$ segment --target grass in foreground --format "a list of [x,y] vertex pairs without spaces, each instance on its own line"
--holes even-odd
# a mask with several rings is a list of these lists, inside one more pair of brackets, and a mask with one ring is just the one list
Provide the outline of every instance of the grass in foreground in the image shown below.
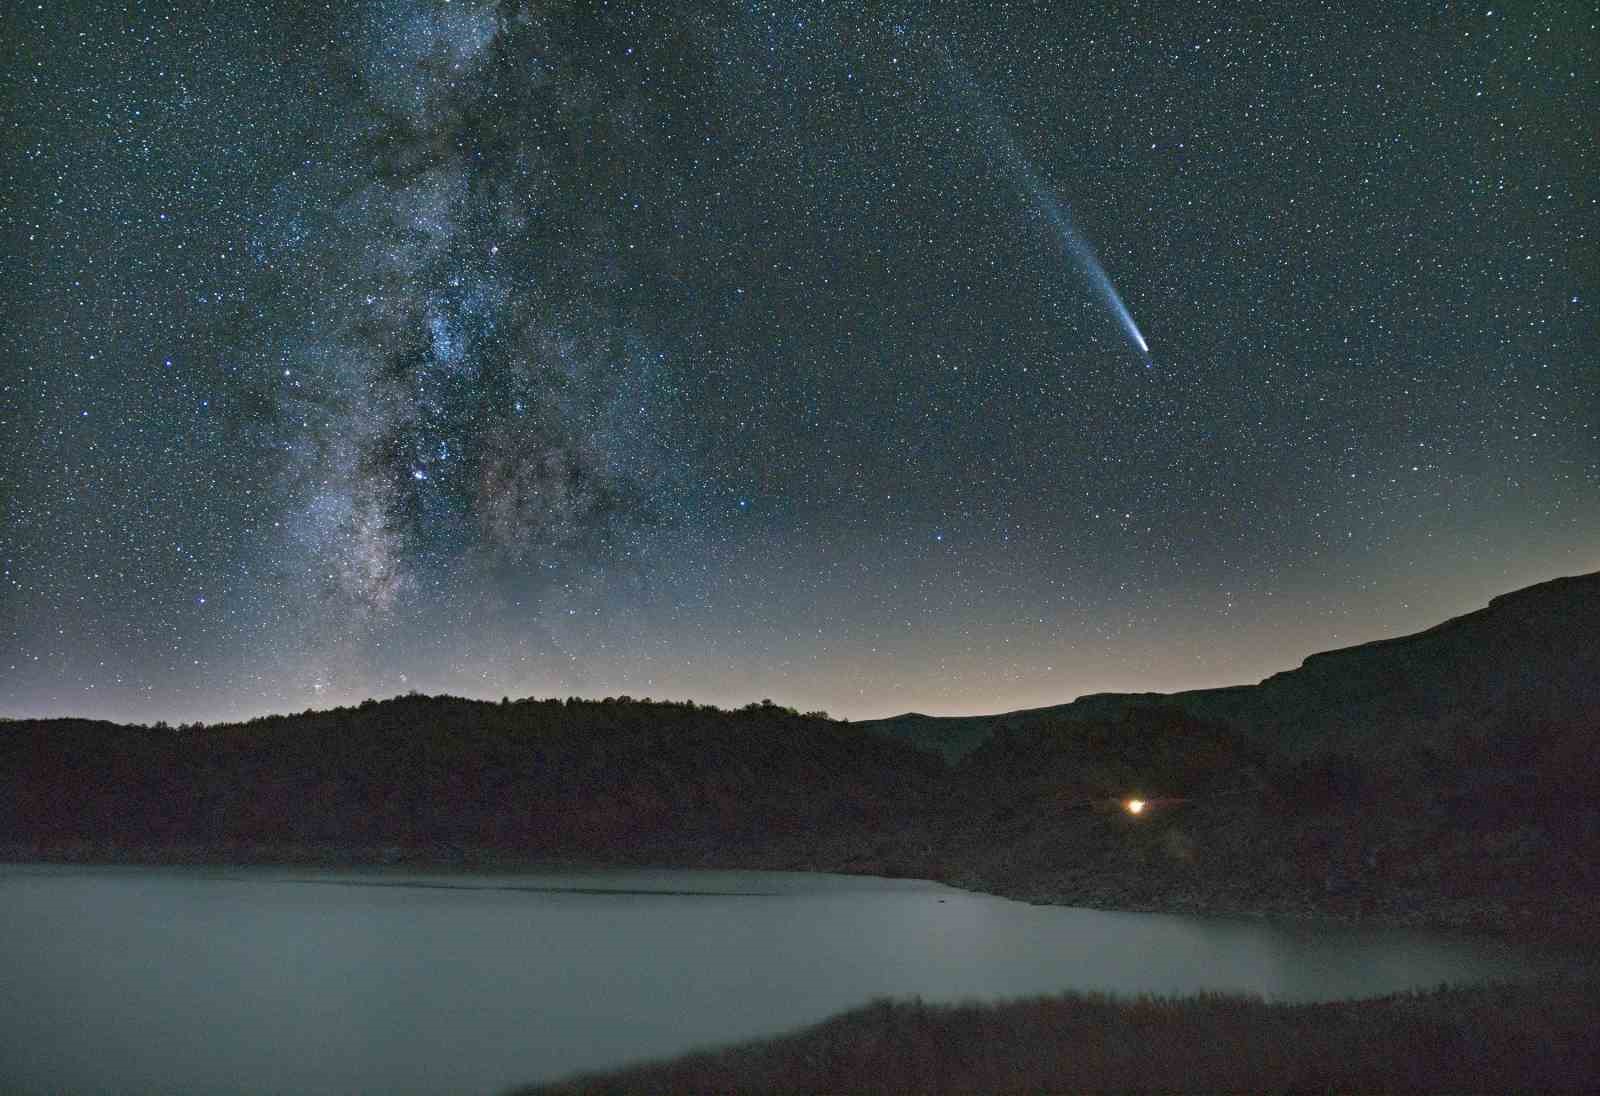
[[1285,1005],[1232,996],[1121,999],[1073,994],[992,1005],[880,1001],[789,1035],[604,1074],[586,1075],[524,1093],[793,1092],[1241,1091],[1431,1091],[1476,1092],[1596,1090],[1600,1081],[1600,984],[1578,980],[1429,991],[1329,1004]]

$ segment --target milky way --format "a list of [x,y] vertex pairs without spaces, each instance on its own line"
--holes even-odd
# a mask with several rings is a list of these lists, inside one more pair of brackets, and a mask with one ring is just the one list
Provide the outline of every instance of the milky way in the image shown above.
[[312,338],[282,355],[284,382],[275,395],[289,422],[300,415],[306,437],[289,443],[282,497],[294,503],[289,535],[303,550],[308,573],[331,563],[326,594],[347,603],[357,623],[438,589],[454,600],[467,596],[457,579],[513,565],[525,576],[560,570],[572,555],[628,539],[654,485],[632,417],[649,414],[648,369],[583,289],[556,283],[539,249],[569,159],[547,148],[564,102],[554,48],[544,27],[528,11],[503,12],[493,4],[472,8],[380,7],[360,28],[357,77],[373,126],[365,138],[373,170],[335,209],[316,246],[316,301],[289,311],[283,341],[304,339],[306,314],[320,311]]
[[17,10],[0,36],[7,198],[0,215],[0,716],[51,713],[138,720],[240,717],[420,689],[472,695],[648,695],[737,704],[764,698],[849,716],[1014,709],[1101,689],[1166,689],[1254,680],[1320,649],[1421,628],[1519,585],[1600,566],[1599,269],[1592,259],[1600,74],[1592,12],[1567,7],[1353,14],[1320,8],[1249,15],[1180,2],[1122,13],[1059,4],[611,6],[393,0],[308,6],[244,2],[186,15],[139,2],[111,14],[67,4]]

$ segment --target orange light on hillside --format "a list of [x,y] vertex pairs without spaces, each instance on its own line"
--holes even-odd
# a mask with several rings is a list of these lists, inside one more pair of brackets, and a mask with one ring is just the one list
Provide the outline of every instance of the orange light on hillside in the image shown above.
[[1138,815],[1142,813],[1146,806],[1146,801],[1136,798],[1126,800],[1124,805],[1128,812],[1134,815]]

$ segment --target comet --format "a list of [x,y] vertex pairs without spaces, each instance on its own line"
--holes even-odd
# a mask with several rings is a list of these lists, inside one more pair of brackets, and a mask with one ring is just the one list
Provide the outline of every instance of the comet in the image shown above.
[[1018,152],[1013,151],[1020,162],[1018,166],[1034,204],[1057,233],[1065,250],[1116,318],[1129,337],[1142,353],[1148,356],[1150,350],[1146,340],[1088,241],[1076,227],[1067,208],[1045,189]]
[[1149,345],[1088,241],[1077,228],[1068,209],[1044,184],[995,109],[966,69],[942,46],[937,54],[952,78],[959,95],[966,99],[977,126],[980,146],[986,159],[1011,179],[1056,232],[1065,250],[1117,320],[1134,345],[1148,359]]

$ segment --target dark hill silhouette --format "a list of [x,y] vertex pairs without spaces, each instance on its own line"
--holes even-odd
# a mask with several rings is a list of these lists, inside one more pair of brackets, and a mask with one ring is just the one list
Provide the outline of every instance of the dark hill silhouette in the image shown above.
[[1062,721],[1120,721],[1129,711],[1170,708],[1202,720],[1228,725],[1233,731],[1295,758],[1342,752],[1374,755],[1424,744],[1436,749],[1460,737],[1495,732],[1508,721],[1552,726],[1593,719],[1600,713],[1600,572],[1554,580],[1493,598],[1488,606],[1418,633],[1310,655],[1297,669],[1281,672],[1258,683],[1173,693],[1091,694],[1066,704],[989,716],[932,717],[915,713],[855,725],[939,753],[954,763],[1002,728],[1034,726]]
[[202,728],[131,727],[77,720],[16,721],[0,725],[0,767],[10,791],[0,798],[0,841],[21,855],[109,859],[581,859],[652,863],[753,865],[896,872],[884,853],[920,844],[915,828],[944,779],[937,759],[819,716],[803,716],[768,702],[730,713],[701,705],[630,700],[486,702],[415,695],[362,705]]
[[[1320,654],[1257,685],[1164,695],[1094,695],[1060,707],[957,722],[918,716],[854,726],[765,703],[730,712],[689,704],[629,700],[484,702],[418,696],[208,728],[129,727],[77,720],[0,722],[0,859],[530,862],[548,860],[853,871],[920,875],[1028,899],[1119,908],[1367,917],[1388,921],[1593,931],[1600,917],[1600,574],[1532,586],[1417,635]],[[1134,795],[1150,804],[1136,816],[1120,805]],[[909,743],[940,745],[954,766]]]

